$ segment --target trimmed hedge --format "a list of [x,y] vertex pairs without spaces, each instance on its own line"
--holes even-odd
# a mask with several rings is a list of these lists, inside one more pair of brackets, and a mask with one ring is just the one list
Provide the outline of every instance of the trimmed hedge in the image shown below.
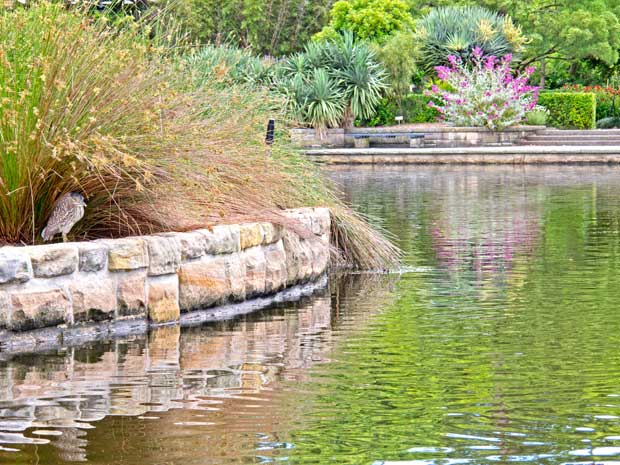
[[542,92],[537,103],[548,109],[550,113],[547,122],[547,126],[562,129],[594,129],[596,122],[596,97],[593,93],[561,92]]
[[358,125],[371,127],[376,126],[389,126],[396,125],[395,116],[403,116],[403,123],[432,123],[437,121],[439,114],[435,109],[428,106],[428,102],[432,99],[422,94],[410,94],[402,98],[400,110],[397,103],[393,98],[384,98],[376,109],[376,114],[372,119],[365,121],[357,121]]

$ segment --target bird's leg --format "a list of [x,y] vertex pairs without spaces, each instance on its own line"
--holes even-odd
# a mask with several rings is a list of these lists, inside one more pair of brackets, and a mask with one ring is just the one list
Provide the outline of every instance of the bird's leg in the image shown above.
[[65,232],[62,233],[63,241],[64,242],[66,242],[64,243],[68,242],[67,236]]

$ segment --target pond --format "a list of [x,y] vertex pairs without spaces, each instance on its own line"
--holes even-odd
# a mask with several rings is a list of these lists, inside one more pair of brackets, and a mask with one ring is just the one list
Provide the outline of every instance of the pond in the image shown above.
[[386,275],[355,274],[332,276],[328,288],[291,305],[286,303],[229,321],[192,328],[164,327],[149,334],[43,352],[0,355],[0,463],[50,465],[76,463],[137,465],[246,464],[255,463],[403,465],[525,463],[540,464],[620,464],[620,168],[567,166],[549,167],[409,167],[331,169],[330,173],[347,200],[391,233],[406,253],[404,272]]

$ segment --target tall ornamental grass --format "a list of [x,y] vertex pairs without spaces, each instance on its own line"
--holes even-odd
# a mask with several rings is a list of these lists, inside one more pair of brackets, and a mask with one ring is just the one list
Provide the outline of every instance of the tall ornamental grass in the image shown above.
[[38,7],[0,12],[0,192],[0,239],[10,243],[34,242],[50,214],[54,201],[66,192],[77,191],[83,193],[88,203],[87,215],[80,226],[80,234],[122,234],[137,231],[146,220],[137,206],[143,199],[143,193],[162,175],[148,158],[168,148],[170,141],[164,133],[165,112],[176,103],[168,88],[166,76],[153,58],[159,56],[141,39],[135,29],[111,30],[104,19],[94,20],[82,14],[67,13],[60,5],[44,4]]
[[334,213],[334,235],[344,261],[360,268],[388,267],[396,263],[397,251],[383,236],[339,202],[316,168],[282,142],[275,145],[271,156],[267,158],[263,140],[267,118],[285,119],[283,103],[258,87],[231,83],[230,63],[221,58],[208,74],[201,73],[196,63],[178,56],[185,50],[154,43],[147,27],[130,22],[112,27],[104,17],[93,18],[84,12],[46,3],[31,8],[0,12],[0,240],[4,243],[37,243],[56,199],[67,192],[83,193],[88,205],[84,217],[70,234],[74,240],[189,229],[224,222],[263,220],[286,223],[280,212],[285,208],[304,206],[331,206]]

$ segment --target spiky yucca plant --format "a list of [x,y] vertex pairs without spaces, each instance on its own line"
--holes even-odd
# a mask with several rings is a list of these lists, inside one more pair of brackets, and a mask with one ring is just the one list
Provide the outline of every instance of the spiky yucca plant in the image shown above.
[[416,34],[420,47],[421,61],[427,71],[432,71],[435,67],[447,64],[447,57],[452,54],[459,57],[468,62],[473,56],[473,50],[477,47],[481,49],[485,55],[501,57],[505,55],[518,53],[526,42],[520,28],[514,24],[511,18],[478,6],[450,6],[435,8],[427,15],[419,20],[416,26]]

